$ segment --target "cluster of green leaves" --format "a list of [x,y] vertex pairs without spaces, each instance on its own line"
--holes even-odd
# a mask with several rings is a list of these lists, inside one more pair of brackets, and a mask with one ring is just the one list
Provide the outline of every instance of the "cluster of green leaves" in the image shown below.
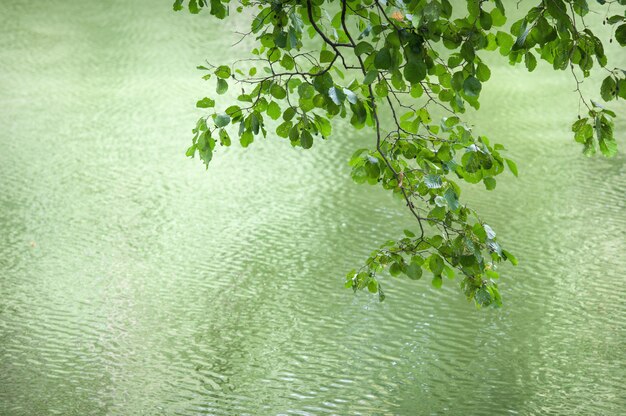
[[[496,177],[507,168],[517,177],[516,163],[502,156],[503,147],[476,133],[458,117],[469,106],[479,110],[481,90],[492,74],[479,54],[496,50],[513,65],[523,62],[530,72],[536,68],[538,59],[546,61],[556,70],[570,69],[589,115],[573,124],[576,141],[583,143],[585,154],[593,154],[597,145],[606,156],[612,156],[616,150],[612,119],[616,113],[582,96],[576,71],[587,77],[595,64],[606,69],[608,62],[601,40],[586,26],[584,17],[589,11],[587,0],[544,0],[505,30],[506,12],[502,0],[468,0],[458,18],[449,0],[259,0],[240,0],[236,11],[255,10],[248,34],[258,41],[250,59],[228,66],[202,66],[205,80],[215,79],[215,94],[224,95],[233,83],[243,91],[224,111],[216,111],[216,98],[204,97],[196,105],[211,112],[198,120],[187,156],[197,155],[208,165],[218,144],[229,147],[233,133],[245,148],[270,130],[296,147],[310,149],[317,140],[331,137],[333,117],[347,118],[355,129],[372,129],[371,146],[356,151],[350,161],[354,182],[379,185],[403,199],[416,224],[402,239],[390,241],[374,251],[360,269],[349,272],[345,284],[355,290],[366,288],[385,299],[379,275],[386,268],[393,277],[402,274],[418,280],[425,270],[431,274],[434,287],[441,287],[444,275],[452,279],[458,274],[463,292],[479,306],[502,304],[497,285],[497,263],[507,260],[516,265],[516,257],[501,247],[492,228],[462,202],[458,180],[474,184],[482,182],[488,191],[496,187]],[[625,97],[624,72],[616,67],[602,83],[601,96],[605,101]],[[196,14],[205,7],[220,20],[230,15],[229,1],[187,0],[189,11]],[[614,38],[624,46],[624,15],[607,17],[605,22],[618,26]],[[435,110],[448,115],[433,122]],[[183,9],[183,0],[175,0],[174,10]]]
[[[496,282],[499,277],[494,264],[505,258],[517,265],[517,260],[512,254],[501,248],[491,227],[486,224],[476,222],[452,239],[446,239],[440,234],[418,239],[411,230],[404,230],[405,238],[396,241],[390,240],[368,258],[364,267],[359,270],[352,270],[347,274],[345,286],[357,290],[367,288],[371,293],[378,293],[380,301],[386,298],[376,274],[388,267],[391,276],[397,277],[403,274],[413,281],[421,279],[425,270],[432,275],[432,285],[438,289],[443,285],[443,275],[450,279],[455,279],[455,269],[459,269],[463,276],[461,286],[468,299],[474,299],[478,305],[501,305],[501,298]],[[490,250],[490,255],[485,256],[483,248],[485,244]],[[485,279],[489,280],[491,284],[486,284]]]
[[[611,69],[607,68],[608,59],[605,54],[603,43],[585,24],[584,18],[589,12],[589,6],[586,1],[547,0],[534,7],[521,19],[512,24],[510,31],[516,37],[508,54],[511,65],[523,61],[530,72],[537,66],[537,59],[533,52],[550,64],[556,70],[571,70],[582,102],[587,107],[588,117],[583,118],[579,114],[579,119],[572,126],[576,141],[584,145],[583,153],[588,156],[594,155],[598,146],[604,156],[611,157],[617,153],[617,145],[613,132],[613,120],[615,113],[593,100],[585,100],[579,89],[581,83],[575,72],[576,67],[585,78],[589,77],[595,61],[599,67],[604,68],[609,74],[603,81],[600,91],[601,98],[606,102],[619,98],[626,99],[626,71],[617,68]],[[626,24],[621,24],[615,31],[615,38],[621,46],[626,46]],[[626,12],[622,15],[614,15],[605,19],[603,23],[614,25],[626,21]],[[626,5],[626,0],[618,0],[619,4]],[[599,4],[615,3],[599,0]]]

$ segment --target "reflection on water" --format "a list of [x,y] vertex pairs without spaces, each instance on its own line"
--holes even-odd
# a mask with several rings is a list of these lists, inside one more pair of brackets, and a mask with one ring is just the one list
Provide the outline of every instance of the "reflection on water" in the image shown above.
[[338,124],[334,138],[307,151],[295,150],[280,138],[257,142],[247,151],[235,148],[219,153],[209,172],[183,156],[195,117],[190,108],[206,87],[193,67],[208,56],[245,54],[246,49],[227,49],[234,39],[210,18],[171,13],[169,5],[116,1],[112,4],[58,1],[37,5],[23,1],[6,4],[0,18],[0,290],[0,415],[174,414],[619,414],[626,406],[623,384],[626,361],[626,303],[624,293],[626,262],[626,159],[623,152],[613,160],[582,158],[567,129],[578,107],[570,79],[561,73],[528,74],[494,59],[493,79],[485,86],[482,112],[467,117],[493,139],[504,142],[520,167],[521,179],[504,178],[493,193],[467,188],[465,198],[478,208],[523,262],[518,268],[506,268],[502,285],[505,309],[476,311],[451,281],[439,292],[424,281],[387,280],[387,302],[342,289],[341,277],[379,243],[398,234],[411,219],[383,192],[350,183],[346,161],[354,148],[372,138]]

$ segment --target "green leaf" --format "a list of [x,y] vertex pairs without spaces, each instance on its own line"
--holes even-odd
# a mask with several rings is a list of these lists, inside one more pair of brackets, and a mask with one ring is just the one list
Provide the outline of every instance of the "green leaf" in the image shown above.
[[617,29],[615,34],[615,38],[618,43],[622,46],[626,46],[626,24],[621,24]]
[[229,146],[231,145],[231,141],[230,137],[228,133],[225,129],[221,129],[219,133],[219,135],[220,143],[224,146]]
[[378,281],[375,279],[371,279],[368,283],[367,287],[369,292],[372,293],[376,293],[378,290]]
[[425,79],[427,71],[426,65],[421,61],[410,61],[405,65],[404,70],[404,76],[407,81],[412,84],[416,84]]
[[331,51],[327,50],[322,50],[320,53],[320,63],[328,63],[334,60],[336,54]]
[[242,116],[242,112],[241,108],[237,105],[232,105],[225,110],[225,113],[232,117],[233,119],[238,118]]
[[483,177],[483,181],[487,190],[491,190],[495,189],[496,185],[496,180],[492,177],[485,177],[484,179]]
[[367,172],[366,172],[364,167],[362,166],[352,168],[351,175],[352,178],[355,183],[360,184],[365,183],[368,177]]
[[210,14],[215,16],[220,19],[224,19],[227,14],[228,14],[227,11],[226,7],[222,4],[220,0],[212,0],[210,1],[211,5],[211,9]]
[[450,210],[454,211],[458,211],[460,204],[459,206],[458,198],[455,192],[452,188],[448,188],[444,194],[444,197],[448,206]]
[[395,277],[399,276],[402,272],[402,265],[399,263],[396,262],[392,263],[389,269],[389,273],[393,276]]
[[215,142],[213,138],[212,139],[211,134],[208,130],[201,134],[198,138],[196,145],[197,150],[198,148],[198,153],[202,161],[208,166],[208,165],[212,158],[212,153]]
[[440,175],[431,174],[424,176],[424,182],[429,189],[437,189],[442,187],[443,185],[442,179]]
[[493,26],[499,26],[497,27],[503,26],[506,22],[507,18],[499,8],[494,8],[491,12],[492,22]]
[[248,121],[249,119],[250,127],[250,128],[254,135],[259,133],[260,123],[259,117],[260,115],[256,112],[252,112],[247,118]]
[[229,115],[225,114],[218,114],[215,118],[214,120],[217,127],[223,127],[229,124],[229,123],[231,119]]
[[446,129],[450,129],[458,124],[459,124],[460,120],[459,117],[453,116],[449,117],[446,117],[442,118],[442,126],[445,126]]
[[354,49],[355,54],[358,55],[367,54],[371,53],[374,49],[371,44],[365,41],[362,41],[358,43]]
[[386,81],[382,81],[377,84],[375,88],[375,92],[377,96],[383,98],[387,97],[388,93],[388,89]]
[[604,101],[609,101],[615,98],[617,94],[617,84],[613,76],[609,75],[603,81],[601,87],[601,96]]
[[496,234],[494,230],[487,224],[483,224],[483,228],[486,233],[487,238],[491,240],[493,240],[496,236]]
[[[482,82],[485,82],[489,80],[491,76],[491,72],[488,66],[482,63],[478,63],[476,70],[476,75],[478,79]],[[496,10],[498,9],[493,9]]]
[[620,79],[617,84],[617,93],[619,97],[626,100],[626,78],[622,79]]
[[332,77],[328,71],[322,75],[315,77],[312,83],[314,87],[318,92],[323,93],[327,93],[328,89],[334,85]]
[[613,140],[613,133],[612,124],[609,118],[603,115],[598,114],[595,118],[595,122],[594,126],[596,137],[599,141],[602,140]]
[[377,52],[374,60],[374,64],[377,69],[386,70],[391,68],[392,62],[390,53],[388,48],[385,47]]
[[443,284],[442,277],[440,274],[434,276],[431,283],[432,283],[433,286],[438,289],[442,287],[442,282]]
[[213,153],[211,148],[209,147],[206,148],[202,150],[198,149],[198,153],[202,161],[208,166],[210,161],[212,160],[212,157]]
[[341,105],[346,96],[343,91],[333,86],[333,87],[329,88],[328,93],[329,96],[332,101],[337,105]]
[[252,132],[248,130],[243,133],[240,138],[240,144],[245,148],[247,147],[253,142],[254,138]]
[[476,291],[474,298],[477,304],[481,306],[487,306],[492,303],[493,300],[490,293],[488,289],[484,287],[481,287],[480,289]]
[[231,71],[229,67],[224,65],[223,66],[219,66],[214,72],[216,76],[220,78],[225,79],[229,78],[231,75]]
[[194,14],[198,14],[200,10],[199,6],[198,5],[197,0],[189,0],[188,7],[190,13]]
[[496,41],[500,49],[500,53],[505,56],[509,54],[514,43],[513,37],[507,33],[502,31],[498,31],[496,35]]
[[443,260],[438,254],[434,253],[429,258],[429,267],[431,272],[435,275],[439,275],[443,272],[444,262]]
[[423,8],[422,17],[425,22],[433,22],[439,19],[440,14],[442,10],[439,2],[428,2]]
[[228,88],[228,83],[223,79],[222,78],[218,78],[217,81],[217,87],[216,89],[217,93],[221,95],[227,92]]
[[583,118],[578,120],[572,124],[572,130],[573,132],[577,132],[579,131],[587,124],[588,118]]
[[516,257],[506,250],[503,249],[502,252],[508,261],[510,261],[514,266],[518,265],[518,261]]
[[295,62],[293,58],[288,54],[284,54],[280,62],[280,65],[286,69],[289,70],[293,69],[295,66]]
[[448,205],[446,200],[443,196],[439,195],[437,195],[434,200],[435,204],[439,207],[444,207]]
[[455,275],[454,269],[446,265],[444,267],[444,273],[448,279],[454,279]]
[[279,137],[281,137],[285,138],[289,137],[289,133],[292,128],[293,124],[291,121],[285,121],[285,122],[281,124],[276,128],[276,132]]
[[287,95],[287,93],[285,89],[281,85],[277,83],[273,83],[270,88],[270,93],[274,98],[279,99],[284,99]]
[[283,113],[283,119],[286,121],[288,121],[292,119],[296,114],[296,110],[292,107],[288,107]]
[[430,243],[432,246],[437,248],[440,247],[443,242],[443,238],[441,235],[437,234],[428,239]]
[[479,223],[475,223],[472,228],[472,230],[474,234],[478,238],[480,242],[485,242],[487,238],[487,234],[483,226]]
[[314,97],[315,93],[315,89],[312,84],[307,83],[303,83],[298,86],[298,93],[300,97],[300,98],[307,99],[311,99]]
[[593,137],[593,126],[589,124],[583,124],[582,128],[575,132],[575,140],[580,143],[585,143],[589,139]]
[[275,102],[273,101],[269,103],[266,111],[269,116],[274,120],[276,120],[281,117],[282,112],[280,106]]
[[482,10],[480,11],[480,15],[479,22],[480,20],[480,25],[484,30],[488,30],[491,29],[493,23],[492,16],[488,13]]
[[370,85],[373,81],[377,79],[378,73],[378,71],[376,70],[371,70],[367,72],[364,78],[363,83],[365,85]]
[[507,165],[509,169],[514,175],[516,177],[518,177],[518,169],[516,164],[513,160],[509,159],[505,159]]
[[598,141],[599,147],[602,153],[605,157],[612,157],[616,155],[617,153],[617,145],[616,141],[612,138],[605,138]]
[[196,107],[201,108],[211,108],[215,106],[215,102],[214,100],[207,97],[204,98],[200,100],[196,103]]
[[470,97],[477,97],[480,93],[482,86],[481,82],[476,78],[472,76],[466,78],[463,84],[463,88],[466,95]]
[[189,157],[194,157],[197,150],[197,148],[195,144],[194,144],[188,148],[186,152],[186,156]]
[[301,131],[300,142],[301,145],[304,149],[308,149],[312,147],[313,143],[313,138],[311,134],[308,130],[305,129]]
[[414,261],[411,261],[411,262],[407,268],[406,273],[409,279],[415,280],[419,280],[422,276],[422,270],[421,265]]
[[322,135],[324,137],[328,137],[330,136],[332,131],[332,127],[330,122],[328,119],[316,115],[315,119],[317,123],[319,131]]
[[535,57],[531,52],[527,52],[524,56],[526,68],[527,68],[529,72],[531,72],[535,69],[537,65],[537,61]]
[[414,98],[418,98],[422,96],[424,91],[423,92],[423,87],[419,84],[413,84],[411,88],[410,95]]
[[356,94],[354,92],[347,88],[343,88],[343,92],[345,95],[348,102],[352,104],[356,104],[358,100],[358,98]]

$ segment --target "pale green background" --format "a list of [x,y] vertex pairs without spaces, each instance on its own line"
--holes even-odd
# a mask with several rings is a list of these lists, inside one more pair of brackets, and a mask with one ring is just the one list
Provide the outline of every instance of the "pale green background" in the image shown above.
[[[207,58],[222,65],[247,54],[251,39],[234,48],[233,29],[246,30],[245,19],[238,16],[224,24],[207,15],[174,14],[168,1],[4,1],[0,13],[0,415],[191,415],[195,414],[482,415],[616,415],[625,413],[626,305],[624,289],[626,265],[626,176],[625,105],[617,104],[620,153],[615,159],[584,158],[568,129],[579,108],[570,73],[539,69],[531,75],[493,55],[493,79],[484,86],[481,112],[466,116],[479,133],[505,144],[519,165],[520,179],[505,173],[492,193],[479,186],[466,187],[463,198],[479,210],[520,262],[520,267],[502,267],[503,310],[477,310],[461,295],[457,282],[445,281],[443,290],[434,290],[427,279],[417,282],[384,278],[388,300],[380,305],[374,296],[342,289],[343,274],[366,258],[371,250],[412,223],[402,205],[377,188],[352,184],[346,161],[354,149],[372,145],[372,135],[337,121],[332,139],[304,152],[275,137],[257,141],[248,149],[219,150],[209,171],[183,156],[197,115],[193,104],[215,87],[201,80],[195,66]],[[599,78],[584,85],[593,98],[598,98]],[[614,63],[626,67],[624,54],[613,47]]]

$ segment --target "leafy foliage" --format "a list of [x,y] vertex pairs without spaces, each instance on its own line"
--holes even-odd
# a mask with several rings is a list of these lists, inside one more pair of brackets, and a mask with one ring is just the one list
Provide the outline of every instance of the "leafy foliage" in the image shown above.
[[[412,280],[420,280],[427,271],[434,287],[442,287],[444,279],[459,275],[462,291],[479,306],[501,305],[497,266],[502,260],[517,264],[516,258],[502,247],[493,229],[462,201],[458,180],[474,184],[482,182],[488,191],[496,188],[496,178],[507,168],[517,177],[517,164],[503,155],[504,147],[475,132],[458,117],[469,107],[480,109],[479,97],[492,72],[478,53],[493,51],[532,72],[542,60],[554,69],[571,71],[581,100],[588,112],[572,125],[575,140],[583,145],[584,154],[593,155],[598,147],[604,156],[613,156],[617,150],[612,121],[616,114],[598,103],[584,98],[579,87],[595,65],[608,71],[599,93],[604,102],[626,97],[626,71],[608,68],[603,43],[584,22],[590,6],[586,0],[542,0],[506,30],[507,16],[503,0],[467,0],[459,12],[449,0],[334,0],[240,0],[236,11],[249,16],[248,10],[255,11],[248,34],[258,40],[250,61],[231,66],[202,66],[206,79],[216,78],[215,93],[224,95],[233,83],[242,89],[236,104],[198,119],[188,156],[197,154],[208,167],[217,145],[230,146],[233,132],[244,148],[268,134],[267,117],[279,123],[272,134],[290,141],[292,146],[307,149],[332,135],[332,118],[347,118],[355,129],[372,129],[372,146],[357,150],[349,161],[354,182],[378,185],[401,197],[416,222],[414,230],[404,230],[404,238],[388,241],[372,253],[363,266],[346,274],[346,287],[367,290],[385,299],[379,274],[386,268],[391,276],[405,275]],[[228,0],[187,0],[187,8],[194,14],[206,9],[220,20],[232,13]],[[607,16],[610,4],[626,5],[626,0],[597,1],[608,9],[605,23],[615,26],[614,39],[623,47],[626,43],[626,14]],[[197,107],[214,111],[216,98],[206,97],[197,102]],[[432,121],[433,107],[449,114],[440,120]],[[314,39],[319,50],[313,53],[304,46]],[[183,9],[185,1],[175,0],[174,11]]]

